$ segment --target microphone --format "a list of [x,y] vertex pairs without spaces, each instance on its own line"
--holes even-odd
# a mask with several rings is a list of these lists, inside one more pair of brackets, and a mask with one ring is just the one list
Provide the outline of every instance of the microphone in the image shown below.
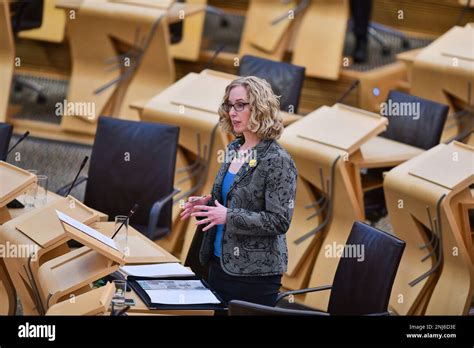
[[[128,215],[128,221],[131,218],[136,211],[138,209],[139,205],[135,203],[131,210],[130,211]],[[125,221],[124,221],[115,232],[111,238],[112,239],[113,239],[124,225],[125,223]]]
[[70,188],[69,189],[65,195],[66,198],[69,195],[73,188],[82,170],[86,164],[88,160],[89,157],[87,156],[86,155],[81,165],[79,170],[76,175],[75,178],[71,184]]
[[226,44],[223,44],[215,50],[212,57],[207,61],[202,70],[204,70],[209,69],[212,65],[214,61],[217,57],[223,50],[226,46]]
[[20,144],[23,140],[29,136],[30,132],[28,131],[26,131],[18,140],[7,152],[7,155],[11,153],[16,146]]
[[339,99],[336,103],[342,103],[347,96],[360,84],[360,80],[355,80],[351,85],[344,93]]

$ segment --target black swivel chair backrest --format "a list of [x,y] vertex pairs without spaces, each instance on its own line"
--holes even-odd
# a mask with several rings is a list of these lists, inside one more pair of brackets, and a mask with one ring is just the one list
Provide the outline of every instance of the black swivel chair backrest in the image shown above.
[[10,4],[11,19],[13,32],[16,34],[21,31],[33,29],[38,28],[42,26],[44,4],[44,0],[16,0]]
[[[350,256],[363,255],[363,259],[355,257],[341,257],[337,268],[332,287],[327,311],[332,315],[361,315],[387,312],[388,305],[393,284],[405,246],[405,242],[387,233],[360,222],[355,222],[346,243],[346,250],[356,250],[358,245],[364,251],[359,254],[353,251]],[[347,251],[346,256],[350,255]]]
[[[418,97],[392,90],[390,92],[386,102],[387,110],[391,110],[390,105],[397,105],[400,111],[402,107],[410,105],[419,105],[419,115],[409,116],[395,116],[397,115],[388,116],[389,122],[387,129],[381,136],[423,149],[427,150],[439,144],[446,119],[449,109],[447,105],[442,104]],[[402,103],[411,103],[409,104],[400,104]]]
[[0,122],[0,159],[1,161],[5,161],[7,157],[7,154],[12,134],[13,128],[13,126],[9,124]]
[[280,109],[284,111],[298,113],[299,101],[305,75],[305,67],[298,66],[291,64],[266,59],[249,55],[244,55],[241,60],[238,71],[238,76],[255,76],[266,80],[272,86],[273,92],[277,95],[281,96],[280,101]]
[[171,229],[172,200],[163,207],[157,225],[156,234],[150,236],[146,232],[149,221],[150,209],[154,202],[170,194],[173,190],[175,167],[179,133],[179,127],[155,123],[139,122],[115,119],[108,117],[99,117],[97,131],[91,157],[84,203],[89,206],[107,214],[111,220],[117,215],[127,215],[134,203],[139,204],[139,208],[131,219],[130,224],[144,234],[153,239]]

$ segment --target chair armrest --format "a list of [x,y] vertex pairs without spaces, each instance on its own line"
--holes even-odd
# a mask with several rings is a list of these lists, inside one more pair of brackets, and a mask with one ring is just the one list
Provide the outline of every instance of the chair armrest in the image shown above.
[[[57,190],[56,193],[57,194],[61,196],[64,196],[68,191],[72,184],[72,182],[70,182]],[[78,178],[73,187],[73,188],[84,182],[88,180],[88,177],[86,176],[82,176]]]
[[[151,236],[153,235],[155,229],[158,222],[161,211],[164,205],[174,198],[174,196],[180,192],[181,192],[181,190],[175,188],[170,194],[159,200],[155,202],[150,210],[148,228],[148,235]],[[164,235],[162,236],[158,236],[158,238],[164,237]]]
[[451,138],[447,141],[446,140],[445,144],[448,144],[454,141],[462,142],[463,141],[471,135],[474,131],[473,129],[468,129]]
[[284,298],[291,295],[305,294],[306,293],[328,290],[332,288],[332,285],[324,285],[326,286],[322,286],[313,288],[309,288],[297,290],[288,291],[281,293],[277,296],[276,303],[276,304]]
[[220,17],[225,17],[226,13],[222,10],[219,8],[215,6],[210,5],[206,5],[205,8],[205,12],[211,14],[216,15]]
[[383,311],[385,312],[375,313],[371,313],[365,315],[367,316],[390,316],[392,313],[389,311]]

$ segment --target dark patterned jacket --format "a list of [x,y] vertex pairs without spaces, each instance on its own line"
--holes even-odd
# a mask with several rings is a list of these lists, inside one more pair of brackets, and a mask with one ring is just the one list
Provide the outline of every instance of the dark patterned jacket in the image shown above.
[[[226,273],[237,276],[263,276],[281,274],[287,271],[288,253],[285,234],[289,228],[293,212],[296,190],[297,171],[291,156],[274,140],[262,140],[255,148],[256,157],[244,163],[236,175],[227,195],[227,202],[221,202],[221,192],[223,179],[231,163],[231,159],[225,160],[221,166],[214,183],[212,191],[212,198],[208,204],[213,206],[216,199],[227,207],[227,220],[223,230],[221,260],[221,266]],[[202,265],[206,265],[213,253],[215,235],[217,230],[215,226],[204,233],[199,256]],[[238,138],[228,145],[226,153],[235,153],[243,142],[243,138]]]

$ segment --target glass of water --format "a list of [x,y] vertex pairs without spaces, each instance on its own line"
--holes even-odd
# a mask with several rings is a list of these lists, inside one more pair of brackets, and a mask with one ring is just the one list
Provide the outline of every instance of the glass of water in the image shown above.
[[38,175],[37,177],[38,179],[36,193],[35,205],[36,207],[40,207],[46,205],[47,201],[48,183],[48,177],[45,175]]
[[112,301],[114,308],[123,307],[125,303],[125,296],[127,288],[127,282],[124,280],[114,280],[113,282],[115,286],[115,292],[113,296]]
[[[34,183],[28,187],[24,194],[24,205],[29,208],[31,208],[35,206],[35,202],[37,190],[37,183]],[[32,174],[37,176],[38,175],[38,171],[33,169],[28,169],[27,171]]]

